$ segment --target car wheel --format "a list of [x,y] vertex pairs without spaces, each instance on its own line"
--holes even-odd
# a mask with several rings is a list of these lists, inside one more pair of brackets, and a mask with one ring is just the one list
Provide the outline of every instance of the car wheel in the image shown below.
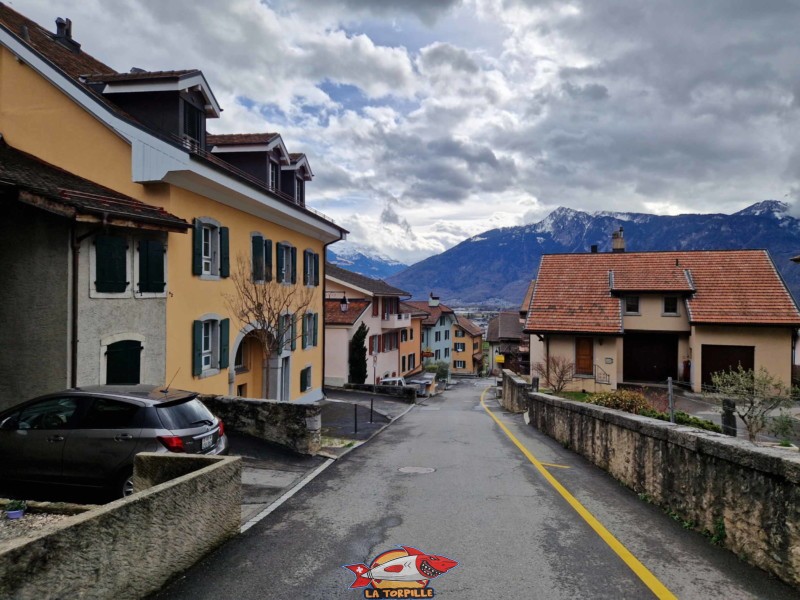
[[134,491],[133,486],[133,468],[129,468],[124,470],[118,478],[115,488],[117,495],[122,498],[132,495]]

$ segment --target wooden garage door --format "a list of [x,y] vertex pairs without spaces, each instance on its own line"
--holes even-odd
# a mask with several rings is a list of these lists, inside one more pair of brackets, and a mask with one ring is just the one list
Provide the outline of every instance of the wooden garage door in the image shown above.
[[745,369],[754,369],[754,346],[743,346],[709,345],[703,344],[702,349],[701,357],[702,363],[702,385],[712,385],[711,376],[712,373],[738,368],[739,363]]
[[678,336],[673,334],[645,333],[626,333],[623,339],[623,377],[625,382],[665,382],[669,376],[677,380],[678,362]]
[[594,366],[593,347],[593,338],[577,337],[575,341],[576,345],[575,368],[575,373],[582,375],[592,375]]

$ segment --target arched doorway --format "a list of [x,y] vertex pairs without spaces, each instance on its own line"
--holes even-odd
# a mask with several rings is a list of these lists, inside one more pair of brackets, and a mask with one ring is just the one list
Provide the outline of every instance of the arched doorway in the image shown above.
[[141,354],[143,347],[141,342],[137,340],[122,340],[108,345],[106,351],[106,385],[134,385],[140,383],[141,371]]

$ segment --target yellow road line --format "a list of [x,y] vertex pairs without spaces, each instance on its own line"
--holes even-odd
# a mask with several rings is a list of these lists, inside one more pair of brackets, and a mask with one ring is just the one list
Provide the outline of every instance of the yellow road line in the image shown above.
[[545,467],[552,468],[570,469],[572,467],[565,465],[563,465],[548,463],[541,462],[540,464]]
[[572,495],[550,474],[542,463],[536,459],[533,455],[511,432],[506,426],[487,406],[484,401],[486,393],[490,388],[486,388],[482,394],[480,401],[483,408],[540,473],[603,540],[659,599],[677,599],[674,595],[619,541]]

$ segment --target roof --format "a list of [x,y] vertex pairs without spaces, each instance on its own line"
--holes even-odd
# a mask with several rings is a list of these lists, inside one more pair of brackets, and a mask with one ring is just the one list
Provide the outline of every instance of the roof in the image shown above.
[[350,286],[355,287],[372,294],[376,296],[411,296],[409,293],[391,286],[382,280],[371,278],[342,268],[330,263],[326,262],[325,269],[326,276],[337,280]]
[[263,133],[220,134],[215,135],[207,134],[206,139],[208,145],[261,145],[268,144],[280,135],[278,133],[267,132]]
[[613,293],[630,292],[674,292],[686,295],[689,323],[776,325],[800,326],[800,312],[766,250],[723,250],[719,251],[687,251],[543,255],[525,328],[529,332],[585,332],[615,334],[624,333],[621,300]]
[[[126,225],[126,221],[150,225],[156,228],[184,232],[191,226],[188,222],[160,208],[123,195],[40,160],[33,156],[12,148],[0,137],[0,192],[6,185],[20,191],[19,200],[70,218],[76,218],[80,215],[92,215],[113,225]],[[115,219],[123,221],[115,224]]]
[[422,324],[424,326],[435,326],[443,314],[455,314],[453,310],[442,304],[437,305],[439,306],[430,306],[428,301],[408,301],[404,303],[416,311],[427,314],[427,317],[423,319]]
[[520,307],[520,314],[523,318],[527,313],[530,305],[530,301],[532,297],[534,288],[535,288],[536,280],[534,279],[530,281],[527,289],[522,303]]
[[519,312],[503,311],[489,321],[487,331],[486,341],[493,343],[497,343],[504,341],[512,340],[516,343],[518,343],[523,333],[522,323],[520,321]]
[[353,325],[371,303],[369,300],[361,299],[348,299],[347,307],[347,311],[343,312],[341,309],[341,299],[335,298],[325,298],[325,325]]
[[176,80],[188,75],[200,74],[199,69],[188,69],[184,70],[154,71],[133,70],[127,73],[120,73],[116,72],[108,73],[84,73],[80,77],[89,83],[98,83],[121,82],[151,80]]
[[400,301],[400,309],[401,313],[406,314],[410,314],[414,317],[428,317],[428,312],[420,309],[409,303],[410,302]]
[[469,319],[460,315],[456,315],[456,321],[458,325],[470,335],[474,337],[482,335],[483,331],[478,325]]

